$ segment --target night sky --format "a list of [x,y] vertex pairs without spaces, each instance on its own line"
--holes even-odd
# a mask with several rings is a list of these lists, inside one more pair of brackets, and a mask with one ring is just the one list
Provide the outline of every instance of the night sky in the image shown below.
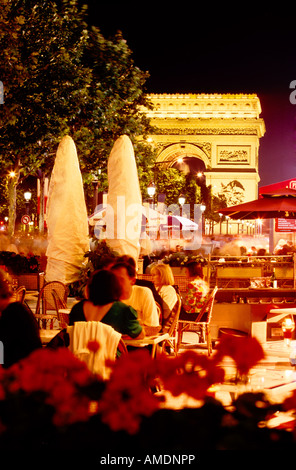
[[113,36],[117,30],[122,31],[123,36],[132,52],[135,65],[151,74],[147,84],[147,93],[255,93],[260,97],[263,118],[266,126],[265,136],[260,140],[259,159],[260,186],[296,177],[296,104],[290,103],[290,84],[296,77],[295,5],[282,11],[278,4],[268,5],[268,10],[257,12],[259,3],[238,5],[234,8],[224,7],[217,8],[216,4],[204,2],[202,8],[199,3],[179,2],[176,7],[167,2],[132,4],[128,2],[101,2],[97,0],[89,0],[89,22],[98,26],[105,37]]

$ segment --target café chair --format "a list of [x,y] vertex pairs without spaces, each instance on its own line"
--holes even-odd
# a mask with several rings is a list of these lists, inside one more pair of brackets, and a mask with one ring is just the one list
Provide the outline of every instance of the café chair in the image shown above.
[[[204,305],[198,313],[194,320],[185,320],[179,319],[178,324],[178,334],[177,349],[178,351],[181,344],[184,331],[196,331],[200,332],[199,336],[202,338],[203,342],[207,344],[208,355],[212,355],[212,344],[210,332],[210,324],[212,317],[212,312],[216,294],[218,290],[218,286],[215,286]],[[194,314],[191,315],[194,317]]]
[[159,352],[165,351],[165,347],[168,346],[173,349],[174,354],[177,355],[176,340],[176,334],[177,324],[180,312],[181,306],[181,297],[177,294],[177,300],[173,309],[167,320],[165,325],[161,331],[150,334],[151,329],[156,327],[145,327],[145,337],[140,339],[135,338],[123,337],[124,342],[127,347],[131,346],[135,348],[141,348],[145,347],[150,346],[151,350],[151,357],[155,358]]
[[26,293],[26,289],[25,286],[21,286],[17,288],[16,291],[13,292],[12,298],[14,302],[17,302],[24,303]]
[[69,324],[69,320],[70,310],[67,306],[67,300],[63,299],[55,289],[53,289],[52,294],[54,300],[56,312],[57,312],[57,317],[59,324],[60,329],[66,328]]
[[160,304],[157,302],[155,302],[159,318],[160,324],[162,324],[162,310]]
[[173,308],[171,313],[165,323],[162,330],[163,333],[168,333],[169,337],[165,339],[162,345],[162,350],[165,351],[165,348],[169,347],[172,351],[175,356],[177,356],[178,349],[177,346],[177,330],[180,313],[181,309],[182,301],[181,296],[177,293],[177,300]]
[[55,293],[58,297],[60,304],[64,306],[67,306],[68,287],[60,281],[52,281],[45,284],[40,291],[38,296],[37,301],[35,312],[35,317],[38,321],[39,327],[45,328],[49,324],[52,329],[54,320],[58,321],[58,317],[59,313],[56,306]]
[[[67,326],[67,332],[69,335],[69,350],[78,358],[85,363],[90,371],[95,374],[99,374],[103,380],[108,380],[112,372],[109,361],[115,361],[117,356],[118,348],[121,354],[127,351],[121,341],[121,334],[113,329],[110,325],[105,324],[99,321],[82,321],[80,322],[75,322],[73,326]],[[88,347],[89,342],[95,340],[99,345],[98,351],[93,351]]]

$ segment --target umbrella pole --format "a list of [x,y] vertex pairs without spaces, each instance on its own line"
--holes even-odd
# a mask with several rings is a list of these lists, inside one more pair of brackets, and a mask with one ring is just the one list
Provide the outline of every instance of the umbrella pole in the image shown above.
[[274,229],[275,225],[274,223],[274,219],[270,219],[269,236],[269,253],[272,254],[274,250]]

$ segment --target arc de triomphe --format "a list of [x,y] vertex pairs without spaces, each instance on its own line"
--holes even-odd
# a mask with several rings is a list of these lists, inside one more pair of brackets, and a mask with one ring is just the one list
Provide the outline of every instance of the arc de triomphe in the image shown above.
[[257,198],[258,194],[258,183],[260,179],[258,171],[259,149],[259,141],[265,132],[265,125],[263,120],[260,116],[261,110],[260,100],[256,94],[151,94],[147,96],[155,108],[146,112],[152,123],[158,130],[148,138],[157,149],[157,164],[163,163],[163,167],[173,166],[185,171],[189,170],[198,176],[202,172],[205,178],[207,186],[211,185],[213,194],[224,194],[227,199],[227,204],[231,205]]

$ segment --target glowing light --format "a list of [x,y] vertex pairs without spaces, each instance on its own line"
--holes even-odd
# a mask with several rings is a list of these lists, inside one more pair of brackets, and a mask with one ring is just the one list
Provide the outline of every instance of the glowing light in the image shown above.
[[184,205],[185,201],[186,200],[184,195],[181,194],[178,199],[180,205]]
[[30,191],[28,191],[24,193],[24,197],[27,202],[30,201],[32,195]]
[[14,171],[10,171],[9,173],[9,177],[12,178],[13,178],[17,175],[16,174]]
[[152,182],[147,189],[147,190],[149,197],[154,197],[156,190],[154,183]]

